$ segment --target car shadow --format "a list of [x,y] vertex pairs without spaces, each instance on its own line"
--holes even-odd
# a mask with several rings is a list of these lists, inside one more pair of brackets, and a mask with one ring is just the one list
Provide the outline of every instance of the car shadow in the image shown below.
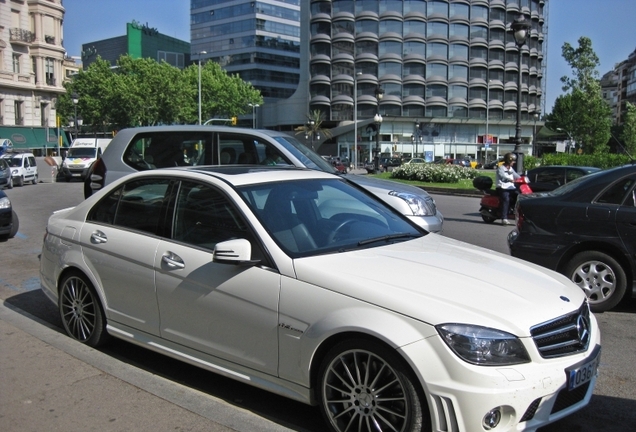
[[[286,428],[301,432],[320,432],[325,430],[324,421],[318,408],[307,405],[248,385],[202,369],[113,337],[109,343],[97,350],[120,361],[169,380],[208,394],[236,407],[246,410]],[[17,294],[4,300],[13,311],[29,318],[35,317],[38,322],[64,335],[62,323],[57,310],[40,289]]]

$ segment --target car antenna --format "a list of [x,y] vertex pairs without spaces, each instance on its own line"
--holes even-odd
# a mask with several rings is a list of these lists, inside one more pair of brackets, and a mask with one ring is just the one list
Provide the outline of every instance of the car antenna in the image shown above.
[[624,152],[630,159],[630,163],[632,164],[636,164],[636,160],[634,158],[626,149],[619,140],[615,137],[613,133],[610,132],[611,135],[621,148]]

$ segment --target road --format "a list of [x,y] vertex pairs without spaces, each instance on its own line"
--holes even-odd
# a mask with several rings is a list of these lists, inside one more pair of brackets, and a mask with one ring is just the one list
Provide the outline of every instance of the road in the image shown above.
[[[165,383],[183,385],[178,392],[165,396],[161,390],[155,390],[163,402],[168,401],[174,406],[184,408],[181,415],[196,413],[202,417],[207,430],[218,423],[235,430],[270,430],[321,431],[323,423],[318,410],[241,384],[175,361],[122,342],[116,342],[101,351],[105,359],[118,365],[113,370],[127,368],[149,373],[145,382],[132,384],[146,391],[150,388],[167,387]],[[12,307],[26,312],[59,329],[60,323],[56,308],[47,301],[39,288],[38,259],[47,218],[52,211],[82,202],[82,185],[78,183],[44,183],[16,188],[6,191],[20,217],[20,231],[14,239],[0,243],[0,258],[2,265],[0,276],[0,298]],[[597,315],[603,334],[603,353],[600,375],[594,395],[589,406],[575,415],[542,429],[541,432],[572,431],[607,431],[630,430],[636,423],[636,369],[632,366],[636,355],[636,301],[630,301],[613,311]],[[477,211],[479,198],[433,195],[445,217],[445,229],[443,235],[507,254],[506,235],[511,228],[483,223]],[[198,409],[196,401],[220,401],[228,406],[227,419],[208,407]],[[237,420],[247,412],[253,416],[248,424]],[[87,391],[81,398],[95,397]],[[5,374],[0,372],[0,388]],[[69,413],[57,412],[58,415],[73,415]],[[126,375],[118,378],[126,381]]]

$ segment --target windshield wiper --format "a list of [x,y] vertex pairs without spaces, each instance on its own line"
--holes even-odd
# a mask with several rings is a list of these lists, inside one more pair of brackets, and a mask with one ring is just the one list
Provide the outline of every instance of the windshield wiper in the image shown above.
[[387,242],[391,240],[402,238],[412,238],[419,237],[419,234],[407,233],[397,233],[395,234],[391,234],[377,237],[368,239],[362,240],[358,242],[358,246],[366,245],[371,243],[384,241]]

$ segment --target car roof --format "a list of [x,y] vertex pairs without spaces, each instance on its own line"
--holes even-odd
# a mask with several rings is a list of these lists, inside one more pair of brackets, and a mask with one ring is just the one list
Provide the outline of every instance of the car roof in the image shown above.
[[225,126],[203,125],[169,125],[167,126],[149,126],[130,128],[126,128],[119,131],[117,135],[124,134],[126,135],[161,131],[164,132],[183,132],[187,131],[194,132],[198,131],[203,132],[218,132],[239,133],[243,132],[252,135],[258,135],[274,137],[293,137],[293,135],[278,131],[263,129],[258,129],[244,128]]
[[342,178],[336,175],[306,168],[290,166],[237,165],[223,165],[221,166],[211,165],[209,166],[200,166],[167,168],[137,172],[124,178],[130,179],[133,176],[138,177],[177,176],[182,175],[203,180],[207,177],[212,177],[220,179],[235,186],[239,186],[262,183],[314,179],[330,179],[337,180]]
[[602,168],[586,166],[568,165],[543,165],[529,170],[529,172],[537,170],[549,169],[553,168],[574,169],[579,169],[587,171],[600,171],[601,169]]

